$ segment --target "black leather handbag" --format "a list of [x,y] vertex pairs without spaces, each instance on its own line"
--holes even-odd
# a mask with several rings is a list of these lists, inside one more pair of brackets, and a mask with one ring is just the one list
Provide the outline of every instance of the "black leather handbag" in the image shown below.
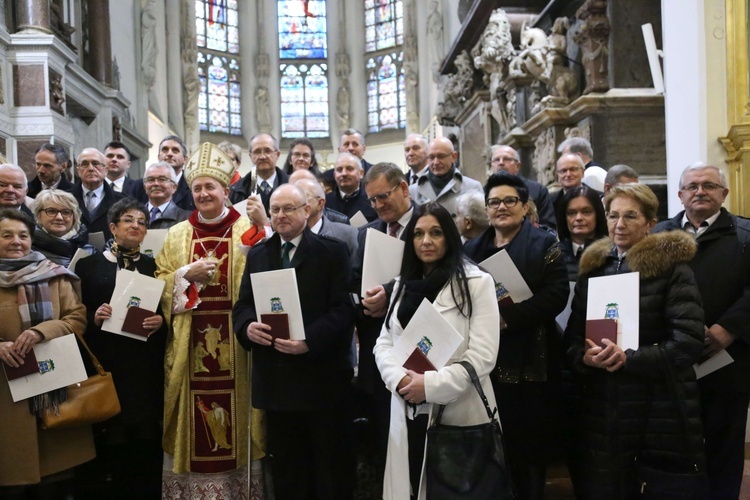
[[506,465],[502,432],[495,410],[491,410],[475,370],[468,361],[459,362],[467,371],[484,404],[490,423],[470,426],[441,425],[441,420],[445,406],[440,404],[435,422],[427,431],[427,445],[425,469],[427,494],[427,500],[480,499],[512,500],[516,497]]

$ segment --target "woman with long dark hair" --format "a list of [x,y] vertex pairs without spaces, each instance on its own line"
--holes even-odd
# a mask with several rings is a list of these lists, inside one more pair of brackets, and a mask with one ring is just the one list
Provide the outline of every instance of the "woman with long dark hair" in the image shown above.
[[556,213],[557,221],[558,235],[562,252],[567,268],[569,281],[577,281],[579,260],[584,250],[592,243],[608,234],[604,208],[597,192],[585,185],[581,185],[570,190],[564,195]]
[[308,138],[300,138],[292,141],[289,148],[289,152],[282,169],[287,175],[291,175],[296,170],[304,169],[311,171],[317,178],[321,173],[317,161],[314,145]]
[[[416,208],[414,216],[405,229],[405,248],[400,275],[397,279],[383,328],[374,349],[377,364],[387,388],[392,392],[391,417],[384,487],[384,499],[409,498],[410,486],[413,497],[424,498],[426,487],[423,471],[423,456],[428,418],[434,403],[446,405],[442,422],[451,425],[475,425],[489,422],[486,410],[465,369],[455,362],[468,360],[475,368],[491,407],[496,406],[488,373],[494,368],[499,341],[499,318],[493,278],[463,256],[459,233],[449,213],[437,203],[427,203]],[[431,301],[436,309],[463,336],[463,341],[446,365],[436,371],[427,371],[423,375],[404,368],[393,356],[393,346],[411,320],[418,307],[425,298]]]

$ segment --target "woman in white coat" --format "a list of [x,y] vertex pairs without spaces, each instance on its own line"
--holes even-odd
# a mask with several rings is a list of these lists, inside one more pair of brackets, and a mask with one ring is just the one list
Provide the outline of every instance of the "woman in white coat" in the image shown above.
[[[447,405],[441,421],[447,425],[478,425],[489,421],[485,408],[464,367],[455,363],[466,360],[475,368],[492,409],[495,404],[489,373],[495,366],[499,342],[499,316],[493,278],[463,256],[459,233],[449,213],[437,203],[427,203],[416,208],[414,216],[405,229],[405,249],[400,275],[397,279],[384,325],[374,349],[375,358],[386,387],[392,392],[390,425],[383,495],[385,499],[425,498],[424,461],[426,431],[434,404]],[[393,347],[424,298],[430,300],[443,317],[459,332],[464,339],[446,366],[436,371],[428,371],[423,375],[404,368],[393,356]]]

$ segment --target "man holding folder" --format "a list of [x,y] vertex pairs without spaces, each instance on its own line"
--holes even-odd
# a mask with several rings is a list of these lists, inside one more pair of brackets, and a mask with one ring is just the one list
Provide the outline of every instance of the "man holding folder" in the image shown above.
[[[273,458],[271,464],[275,494],[279,498],[303,498],[306,492],[314,492],[314,498],[348,498],[352,495],[354,467],[350,433],[351,420],[346,404],[352,373],[349,357],[354,314],[348,297],[349,263],[347,247],[338,240],[313,234],[306,225],[310,210],[305,192],[295,185],[285,184],[276,189],[270,199],[271,222],[275,232],[268,240],[253,247],[248,254],[239,298],[233,312],[234,329],[240,344],[252,353],[253,406],[267,411],[268,452]],[[251,274],[285,268],[294,268],[305,332],[291,332],[291,339],[278,338],[270,326],[260,322],[251,285]],[[304,333],[304,340],[291,340],[300,337]]]

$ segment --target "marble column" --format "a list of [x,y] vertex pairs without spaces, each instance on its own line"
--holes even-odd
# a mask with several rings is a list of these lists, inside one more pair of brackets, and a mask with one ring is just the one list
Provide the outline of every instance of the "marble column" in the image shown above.
[[90,74],[100,83],[111,86],[112,80],[112,68],[110,22],[109,7],[108,0],[87,0],[88,14],[90,21],[88,25],[88,44],[89,50],[87,67]]
[[51,34],[50,25],[50,15],[49,0],[20,0],[16,2],[17,16],[17,32],[39,32]]

